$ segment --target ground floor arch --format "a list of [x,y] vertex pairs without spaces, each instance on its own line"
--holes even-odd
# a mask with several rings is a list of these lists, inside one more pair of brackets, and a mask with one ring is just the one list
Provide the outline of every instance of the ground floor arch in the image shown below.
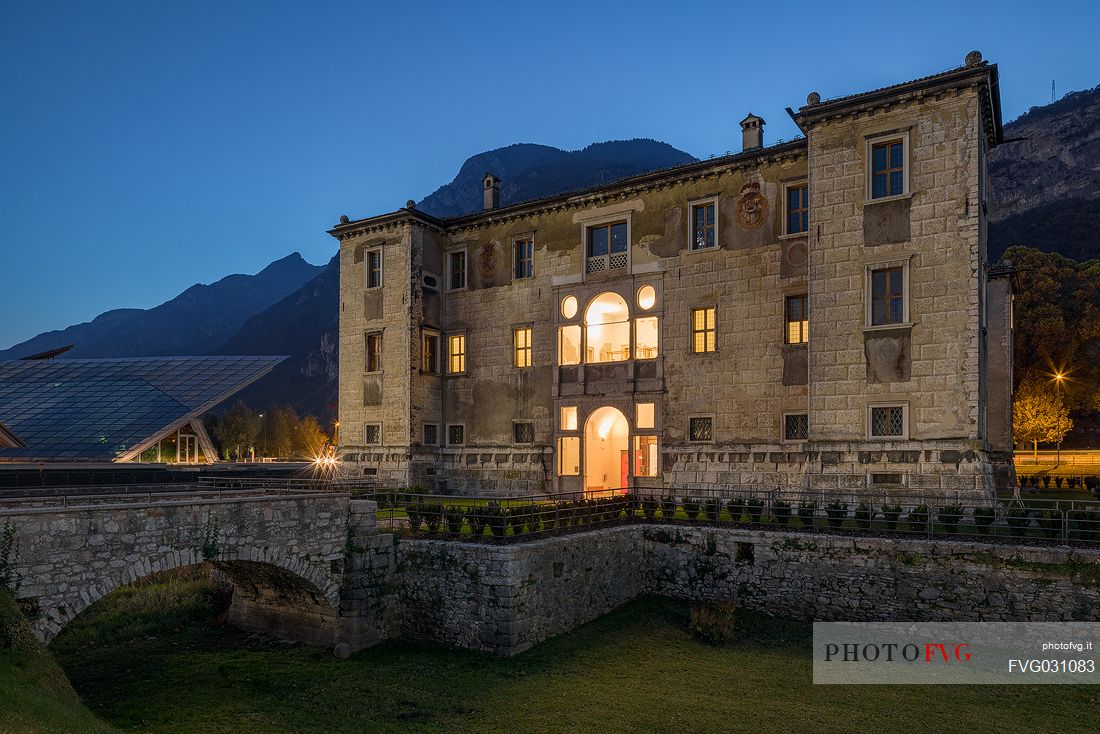
[[594,492],[619,489],[624,489],[629,486],[630,471],[629,450],[630,427],[626,417],[619,409],[605,405],[593,411],[585,422],[584,439],[584,487],[586,492]]

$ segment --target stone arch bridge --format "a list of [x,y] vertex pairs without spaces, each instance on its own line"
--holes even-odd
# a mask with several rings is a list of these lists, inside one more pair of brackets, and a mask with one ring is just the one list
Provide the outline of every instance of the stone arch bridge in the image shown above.
[[351,499],[348,494],[308,490],[293,492],[272,490],[212,491],[197,488],[187,493],[175,492],[8,499],[0,501],[0,539],[10,533],[14,542],[6,558],[0,558],[22,608],[33,620],[38,637],[47,643],[83,610],[117,588],[156,573],[209,561],[235,587],[228,620],[239,627],[327,646],[345,643],[354,651],[389,636],[397,601],[378,593],[393,572],[392,536],[377,533],[375,502]]

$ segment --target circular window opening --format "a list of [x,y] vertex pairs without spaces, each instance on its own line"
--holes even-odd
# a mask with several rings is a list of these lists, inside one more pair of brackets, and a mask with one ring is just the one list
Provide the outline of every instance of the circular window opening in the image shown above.
[[637,295],[637,302],[639,307],[643,310],[649,310],[655,305],[656,299],[655,289],[650,285],[645,285],[640,288]]
[[578,309],[578,300],[573,296],[571,295],[564,298],[561,303],[561,312],[564,317],[568,319],[571,319],[576,316]]

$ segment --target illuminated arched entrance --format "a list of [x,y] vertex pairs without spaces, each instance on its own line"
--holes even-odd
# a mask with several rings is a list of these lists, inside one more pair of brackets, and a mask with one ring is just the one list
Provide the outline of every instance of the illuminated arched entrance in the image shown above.
[[586,491],[597,491],[611,489],[622,489],[628,487],[629,471],[629,424],[621,411],[606,405],[593,412],[588,418],[585,424],[584,441],[584,482]]

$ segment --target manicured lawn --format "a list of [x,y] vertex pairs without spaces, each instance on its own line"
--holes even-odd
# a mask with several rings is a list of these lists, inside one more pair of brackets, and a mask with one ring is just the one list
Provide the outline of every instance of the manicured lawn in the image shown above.
[[704,645],[686,632],[686,611],[682,603],[646,599],[514,658],[502,659],[403,642],[384,644],[339,663],[325,652],[246,635],[187,616],[171,616],[159,631],[144,623],[128,627],[141,633],[123,640],[117,630],[126,623],[108,597],[55,643],[53,650],[91,710],[125,730],[164,732],[601,732],[876,732],[1097,731],[1100,727],[1100,687],[977,687],[811,686],[810,625],[739,612],[735,643],[725,646]]

